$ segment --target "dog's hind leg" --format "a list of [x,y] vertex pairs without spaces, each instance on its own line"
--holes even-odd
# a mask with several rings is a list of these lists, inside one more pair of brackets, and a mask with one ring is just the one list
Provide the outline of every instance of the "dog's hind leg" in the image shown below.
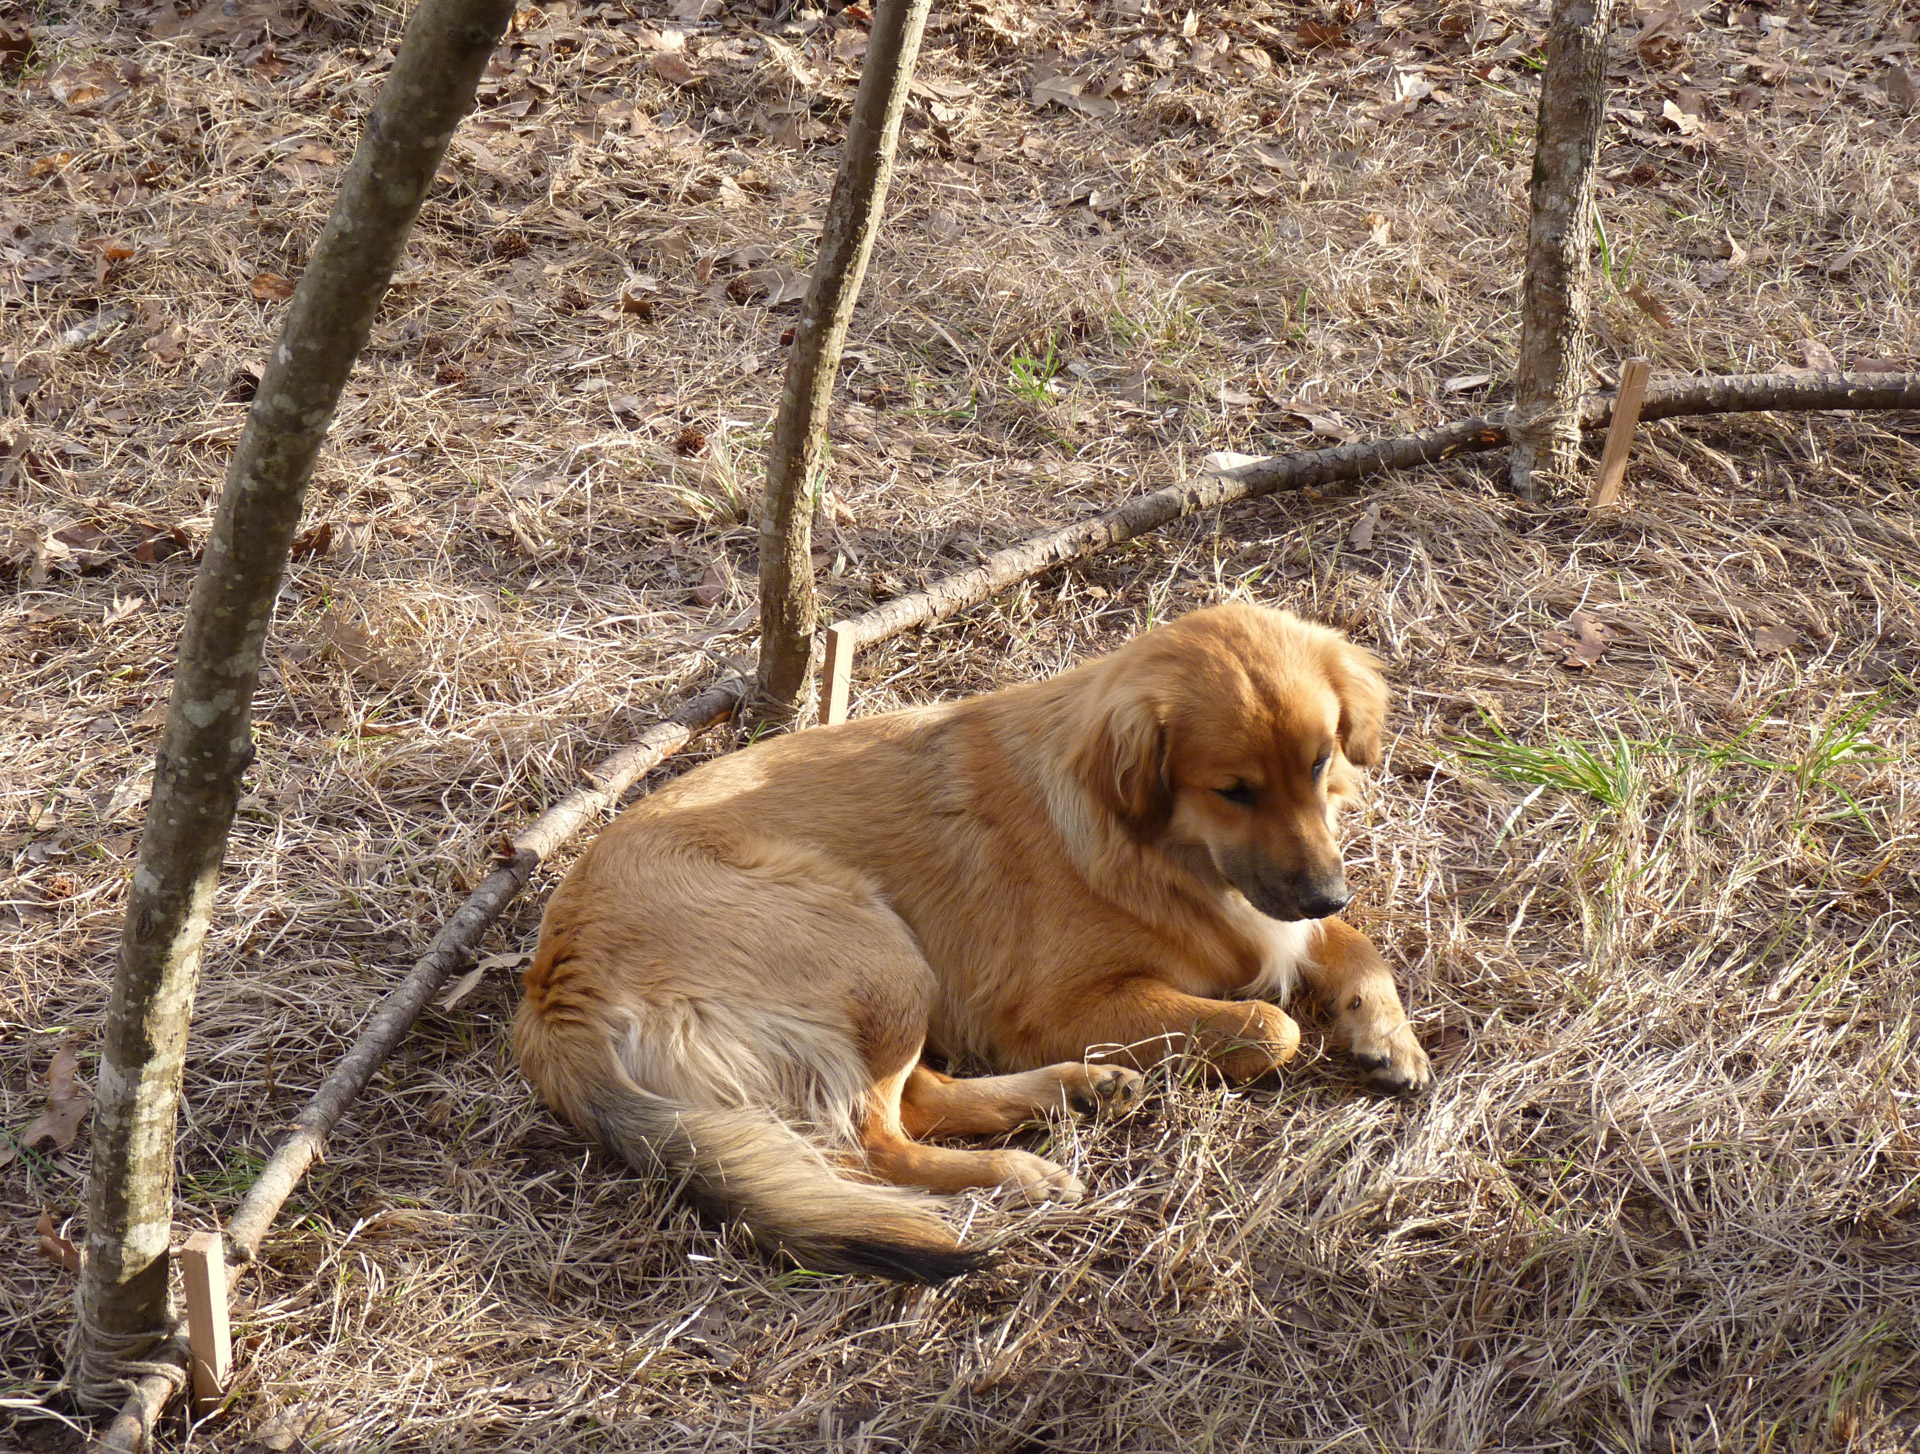
[[[1031,1202],[1068,1202],[1080,1200],[1085,1186],[1068,1171],[1034,1154],[1014,1149],[964,1150],[924,1145],[912,1138],[903,1122],[903,1089],[916,1074],[933,1075],[917,1066],[917,1054],[912,1062],[874,1084],[860,1138],[869,1171],[884,1181],[946,1194],[979,1187],[1001,1187]],[[996,1080],[1026,1080],[1029,1076],[1008,1076]],[[1007,1129],[1015,1120],[991,1128]]]
[[956,1079],[918,1064],[909,1074],[902,1092],[901,1117],[904,1130],[912,1137],[1000,1134],[1048,1114],[1091,1115],[1106,1107],[1119,1107],[1137,1099],[1144,1081],[1138,1072],[1118,1065],[1069,1062],[1020,1073]]

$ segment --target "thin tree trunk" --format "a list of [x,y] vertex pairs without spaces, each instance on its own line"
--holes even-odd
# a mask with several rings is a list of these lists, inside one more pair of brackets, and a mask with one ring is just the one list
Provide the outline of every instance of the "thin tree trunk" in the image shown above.
[[421,0],[271,354],[230,470],[189,603],[146,823],[130,891],[102,1043],[94,1117],[86,1244],[70,1367],[78,1400],[86,1409],[112,1409],[152,1367],[172,1330],[168,1251],[173,1209],[175,1120],[188,1026],[212,900],[244,771],[252,758],[250,712],[263,642],[317,450],[454,127],[471,105],[478,75],[512,14],[513,0]]
[[761,650],[751,718],[768,725],[790,724],[805,708],[813,687],[812,660],[816,613],[811,556],[811,495],[822,471],[829,407],[842,350],[884,206],[908,91],[931,0],[878,0],[842,160],[828,212],[816,266],[791,347],[788,370],[770,448],[760,547]]
[[1594,177],[1604,105],[1607,46],[1615,0],[1553,0],[1540,102],[1532,182],[1531,215],[1522,306],[1522,337],[1509,430],[1513,437],[1509,471],[1509,488],[1526,500],[1545,493],[1536,477],[1571,479],[1578,470],[1580,431],[1576,414],[1587,363],[1585,327],[1590,300],[1589,255],[1593,240]]

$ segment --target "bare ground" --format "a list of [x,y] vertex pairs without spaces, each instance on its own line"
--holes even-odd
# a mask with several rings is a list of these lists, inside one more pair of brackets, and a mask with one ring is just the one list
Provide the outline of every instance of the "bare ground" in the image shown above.
[[[927,700],[1051,672],[1182,608],[1241,595],[1346,627],[1391,663],[1400,731],[1350,848],[1361,921],[1393,957],[1444,1078],[1422,1103],[1371,1102],[1314,1045],[1280,1088],[1228,1094],[1180,1073],[1117,1124],[1032,1131],[1095,1189],[1073,1210],[955,1209],[1003,1251],[991,1273],[933,1293],[770,1270],[557,1127],[509,1066],[502,1031],[518,990],[505,969],[419,1030],[350,1115],[239,1290],[240,1385],[226,1410],[166,1448],[1071,1450],[1912,1449],[1920,1410],[1920,767],[1920,424],[1890,416],[1717,419],[1648,429],[1617,515],[1518,505],[1493,491],[1496,465],[1458,462],[1340,496],[1279,499],[1191,521],[860,659],[856,710]],[[511,828],[752,639],[753,502],[796,276],[804,276],[857,66],[859,14],[565,3],[523,13],[426,214],[314,483],[311,539],[284,592],[259,709],[260,751],[207,956],[181,1149],[180,1235],[229,1212],[283,1125]],[[936,14],[891,216],[852,343],[820,540],[824,592],[844,613],[974,559],[976,552],[1174,479],[1211,449],[1264,452],[1421,426],[1500,401],[1513,350],[1535,54],[1545,12],[1504,6],[1028,5],[972,0]],[[0,1158],[41,1107],[55,1050],[74,1044],[86,1080],[184,591],[258,358],[398,33],[390,9],[244,3],[223,12],[51,5],[0,31],[0,370],[9,389],[0,430],[0,678],[15,726],[1,743]],[[1644,351],[1666,372],[1920,358],[1920,152],[1914,15],[1893,1],[1634,13],[1616,46],[1598,368]],[[57,1381],[70,1278],[34,1253],[34,1220],[79,1208],[85,1133],[0,1168],[15,1255],[0,1262],[0,1443],[69,1448]],[[1615,633],[1598,666],[1570,672],[1553,637],[1581,608]],[[500,925],[489,950],[530,947],[540,895]]]

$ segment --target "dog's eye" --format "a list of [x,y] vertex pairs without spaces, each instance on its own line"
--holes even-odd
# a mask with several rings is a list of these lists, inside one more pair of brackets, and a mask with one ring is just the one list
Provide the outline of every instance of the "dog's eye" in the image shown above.
[[1317,783],[1322,778],[1330,762],[1330,753],[1325,753],[1312,765],[1312,779]]
[[1236,783],[1230,786],[1216,789],[1217,794],[1231,803],[1250,808],[1256,806],[1258,799],[1258,789],[1245,783]]

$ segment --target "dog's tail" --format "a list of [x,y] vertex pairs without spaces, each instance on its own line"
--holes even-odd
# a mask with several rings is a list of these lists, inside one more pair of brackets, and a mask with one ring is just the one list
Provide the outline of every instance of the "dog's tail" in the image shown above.
[[710,1215],[742,1223],[762,1250],[783,1253],[806,1269],[876,1275],[906,1282],[935,1283],[978,1269],[986,1260],[983,1252],[962,1246],[925,1196],[904,1189],[850,1180],[840,1175],[820,1150],[770,1112],[747,1108],[695,1108],[643,1090],[618,1073],[596,1088],[584,1107],[590,1127],[607,1149],[644,1174],[670,1176],[689,1199]]

